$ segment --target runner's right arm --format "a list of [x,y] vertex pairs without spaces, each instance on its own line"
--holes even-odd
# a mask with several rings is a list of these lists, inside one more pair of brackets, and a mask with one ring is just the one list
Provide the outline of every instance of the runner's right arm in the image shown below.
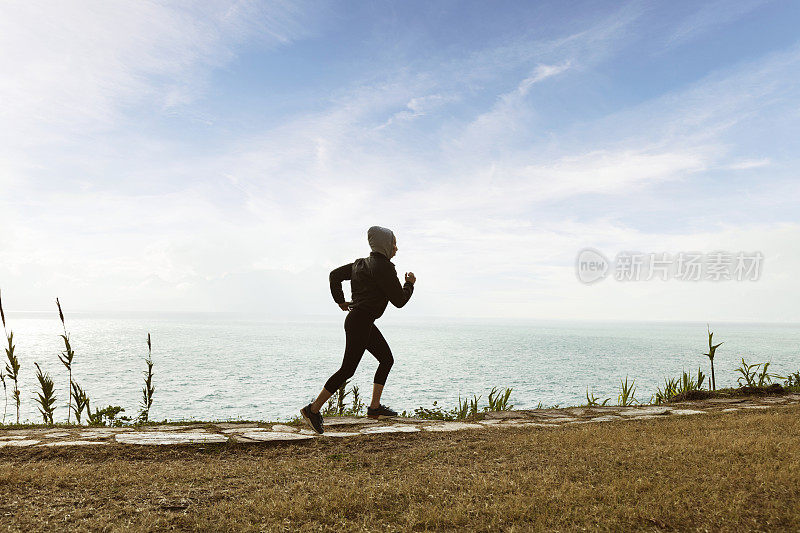
[[340,305],[346,302],[341,284],[345,280],[350,280],[352,277],[352,263],[337,268],[330,272],[329,279],[331,293],[335,302]]

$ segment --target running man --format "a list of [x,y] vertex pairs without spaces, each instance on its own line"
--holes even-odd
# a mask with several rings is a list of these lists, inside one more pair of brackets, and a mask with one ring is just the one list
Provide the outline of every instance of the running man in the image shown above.
[[[356,259],[353,263],[341,266],[332,271],[329,276],[331,293],[334,300],[343,311],[348,311],[344,324],[346,340],[343,362],[340,368],[328,379],[316,400],[301,409],[302,415],[316,433],[323,434],[323,418],[320,413],[321,408],[346,380],[353,376],[366,349],[380,362],[374,377],[372,401],[367,411],[367,416],[376,419],[382,416],[397,416],[396,412],[380,403],[381,395],[389,372],[394,362],[391,351],[386,341],[374,323],[384,312],[389,301],[398,308],[403,307],[411,297],[416,279],[412,272],[405,273],[405,283],[401,286],[394,264],[390,260],[397,252],[396,238],[391,230],[378,226],[373,226],[366,232],[371,250],[369,257]],[[345,301],[341,283],[345,280],[351,280],[352,302]]]

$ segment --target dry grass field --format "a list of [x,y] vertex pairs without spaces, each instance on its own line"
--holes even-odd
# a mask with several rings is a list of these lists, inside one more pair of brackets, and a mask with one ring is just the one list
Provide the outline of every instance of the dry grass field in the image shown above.
[[237,444],[173,447],[142,447],[115,445],[77,449],[0,449],[0,530],[21,531],[114,530],[291,531],[431,530],[510,531],[799,531],[800,522],[800,406],[794,405],[766,410],[578,425],[552,429],[518,428],[446,433],[384,434],[342,440],[330,438],[286,444]]

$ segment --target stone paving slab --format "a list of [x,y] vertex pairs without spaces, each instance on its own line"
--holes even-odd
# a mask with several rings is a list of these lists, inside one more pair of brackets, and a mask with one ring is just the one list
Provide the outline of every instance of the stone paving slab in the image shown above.
[[[413,417],[403,417],[397,416],[399,417],[390,417],[381,420],[388,421],[404,423],[430,423],[432,419],[425,419]],[[327,422],[324,423],[327,424]]]
[[643,406],[628,409],[617,413],[622,416],[635,416],[646,415],[661,416],[670,414],[673,408],[656,406]]
[[24,447],[34,445],[39,443],[40,441],[36,440],[26,439],[21,440],[5,441],[0,441],[0,448],[5,447],[11,446],[16,447]]
[[579,419],[575,417],[557,416],[538,416],[533,419],[540,421],[545,421],[555,423],[567,423],[579,420]]
[[423,429],[427,431],[442,432],[455,431],[467,429],[480,429],[484,426],[475,423],[455,422],[443,422],[445,423],[423,426]]
[[259,431],[244,433],[241,436],[254,441],[258,441],[262,442],[267,441],[292,441],[313,439],[315,436],[296,433],[283,432],[273,431]]
[[257,442],[256,440],[245,437],[239,434],[234,434],[229,437],[230,441],[234,442],[243,443],[252,443]]
[[680,415],[678,416],[687,415],[704,414],[708,411],[699,410],[695,409],[674,409],[676,410],[672,410],[672,414],[675,415]]
[[[526,416],[532,411],[499,411],[495,412],[486,412],[486,419],[498,419],[519,418],[521,415]],[[545,413],[544,416],[551,416]]]
[[400,424],[396,424],[391,426],[376,426],[364,428],[359,431],[363,434],[394,433],[403,432],[418,432],[421,430],[415,426],[409,425]]
[[218,422],[213,425],[221,429],[241,429],[249,427],[252,427],[252,424],[231,422]]
[[116,435],[115,440],[120,443],[127,444],[158,445],[181,444],[218,443],[226,442],[229,438],[224,435],[208,433],[204,434],[194,433],[158,432],[136,432]]
[[523,414],[526,417],[572,417],[568,409],[534,409],[532,410],[509,411],[496,413],[499,418],[515,418]]
[[323,422],[324,426],[356,425],[380,424],[380,420],[371,419],[364,417],[365,418],[351,417],[325,417]]
[[113,432],[110,432],[98,430],[92,430],[88,431],[81,431],[78,435],[82,438],[105,438],[112,437],[117,433]]
[[99,445],[104,445],[108,444],[108,441],[96,441],[82,440],[80,441],[58,441],[41,444],[37,445],[40,447],[44,446],[47,447],[72,446]]
[[[558,427],[562,425],[565,425],[578,420],[570,418],[565,422],[556,422],[556,419],[544,421],[532,421],[529,419],[510,419],[503,421],[501,424],[490,427],[500,427],[504,428],[515,427],[538,426],[545,427]],[[481,424],[482,420],[476,423]]]
[[349,437],[353,437],[361,435],[361,433],[355,432],[331,431],[325,431],[321,437],[334,437],[338,438]]
[[602,415],[604,416],[599,416],[591,419],[590,422],[606,422],[611,421],[622,420],[624,419],[619,416],[613,415]]
[[59,431],[49,431],[41,434],[41,436],[43,436],[49,438],[62,438],[67,437],[71,435],[69,432]]
[[282,424],[276,424],[271,427],[271,431],[276,431],[293,433],[298,431],[298,428]]
[[266,429],[259,426],[241,426],[237,428],[232,428],[222,429],[222,433],[227,434],[241,433],[247,431],[261,430]]

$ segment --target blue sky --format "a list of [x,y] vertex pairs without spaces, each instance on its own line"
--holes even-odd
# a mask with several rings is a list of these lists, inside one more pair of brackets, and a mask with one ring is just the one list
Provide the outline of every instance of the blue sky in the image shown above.
[[[402,315],[605,319],[798,321],[800,249],[798,156],[800,113],[800,3],[784,1],[642,2],[5,2],[0,8],[0,65],[7,74],[0,82],[0,285],[9,310],[49,310],[56,295],[85,311],[222,311],[336,315],[327,287],[327,271],[367,253],[365,230],[375,224],[391,227],[398,237],[397,271],[413,270],[419,278],[415,300]],[[577,282],[574,263],[577,252],[588,245],[604,252],[762,251],[763,275],[757,282]]]

